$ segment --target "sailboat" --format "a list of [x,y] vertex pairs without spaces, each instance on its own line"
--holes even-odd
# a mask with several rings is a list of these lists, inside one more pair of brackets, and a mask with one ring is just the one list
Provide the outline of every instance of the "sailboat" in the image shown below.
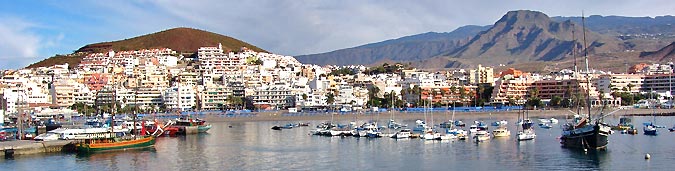
[[588,50],[585,39],[585,19],[582,14],[582,21],[584,33],[584,38],[585,54],[584,56],[586,68],[586,75],[585,79],[586,83],[586,106],[588,114],[587,116],[579,115],[574,120],[574,122],[568,123],[563,126],[562,136],[560,138],[560,142],[563,147],[583,149],[585,150],[606,149],[608,142],[608,137],[611,132],[611,127],[605,123],[602,123],[599,119],[593,120],[591,116],[590,87],[590,71],[588,65]]
[[[449,135],[454,135],[455,138],[461,140],[466,140],[467,138],[467,134],[465,130],[455,128],[455,124],[452,124],[450,128],[448,129],[446,129],[446,136]],[[455,112],[454,108],[455,108],[454,102],[453,101],[452,119],[450,120],[454,120],[455,118]],[[456,120],[455,122],[457,122]]]
[[[113,131],[114,123],[114,119],[116,107],[116,88],[117,87],[113,86],[113,105],[110,118],[111,119],[110,130],[108,133],[112,136],[105,136],[91,139],[87,139],[81,142],[77,146],[77,152],[83,154],[101,151],[116,150],[123,150],[137,148],[142,148],[154,146],[156,138],[154,135],[147,135],[145,128],[145,122],[142,122],[142,129],[140,135],[127,135],[119,137],[114,135],[116,133]],[[116,85],[114,78],[114,73],[113,76],[113,84]]]
[[658,134],[657,131],[657,126],[654,125],[655,119],[654,112],[652,113],[653,119],[653,121],[652,122],[648,122],[644,123],[643,131],[644,135],[654,135],[654,136]]
[[520,127],[518,127],[523,129],[517,133],[517,140],[520,141],[532,140],[536,138],[536,135],[534,129],[532,128],[533,124],[534,123],[525,116],[525,112],[522,112],[519,116],[519,118],[522,114],[522,123],[520,123]]

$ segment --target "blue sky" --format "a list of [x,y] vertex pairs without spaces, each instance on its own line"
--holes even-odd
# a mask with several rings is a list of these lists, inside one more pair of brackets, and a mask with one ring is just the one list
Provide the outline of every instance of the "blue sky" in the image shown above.
[[388,0],[361,1],[357,0],[332,1],[282,0],[219,1],[215,0],[177,1],[153,0],[127,1],[59,1],[55,0],[35,1],[18,1],[0,0],[0,39],[0,69],[21,68],[55,54],[68,54],[86,44],[124,39],[177,27],[188,27],[201,29],[233,37],[250,43],[272,52],[287,55],[297,55],[319,53],[410,35],[432,31],[437,32],[448,32],[462,25],[488,25],[493,23],[508,11],[523,9],[541,11],[551,16],[579,16],[583,9],[588,15],[651,16],[675,15],[675,4],[668,0],[635,1],[631,0],[600,0],[592,1],[574,0],[564,1],[554,0],[532,1],[523,0],[511,1],[498,0],[484,1],[420,0],[416,1]]

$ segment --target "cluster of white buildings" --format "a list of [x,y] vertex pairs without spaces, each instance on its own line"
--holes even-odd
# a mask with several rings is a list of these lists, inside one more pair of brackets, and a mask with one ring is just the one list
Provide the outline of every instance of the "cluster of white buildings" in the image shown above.
[[[378,98],[392,92],[397,99],[413,105],[423,99],[429,99],[435,103],[468,103],[484,92],[482,86],[494,86],[491,98],[487,103],[504,104],[511,102],[522,105],[534,89],[538,91],[537,96],[546,101],[555,96],[563,97],[571,92],[584,92],[588,89],[595,105],[607,104],[620,105],[620,99],[609,94],[615,92],[643,93],[648,92],[660,93],[664,97],[672,97],[672,65],[644,65],[633,74],[615,74],[595,71],[590,74],[590,83],[583,77],[587,74],[566,70],[550,75],[523,73],[514,69],[496,73],[492,67],[479,66],[468,71],[458,70],[439,72],[429,72],[410,69],[374,75],[363,74],[365,66],[320,66],[300,63],[294,57],[254,51],[243,48],[236,52],[226,51],[219,45],[214,47],[200,47],[195,58],[185,57],[168,48],[100,53],[89,53],[78,66],[59,65],[38,68],[2,71],[0,79],[0,100],[3,114],[50,111],[68,108],[74,104],[81,103],[98,107],[115,104],[117,108],[132,107],[145,111],[197,111],[220,110],[253,106],[257,109],[314,108],[318,109],[330,107],[368,107],[370,91],[376,88]],[[332,75],[332,71],[345,68],[358,73],[353,75]]]

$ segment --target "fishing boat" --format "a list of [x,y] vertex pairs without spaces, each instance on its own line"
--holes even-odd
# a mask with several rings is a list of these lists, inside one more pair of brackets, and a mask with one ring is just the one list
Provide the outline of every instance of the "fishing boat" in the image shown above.
[[[150,147],[154,146],[155,142],[155,135],[147,135],[145,129],[145,123],[141,122],[142,128],[140,135],[126,135],[118,136],[114,131],[114,119],[116,107],[115,103],[113,103],[112,111],[110,119],[111,123],[110,130],[107,134],[111,136],[102,136],[104,137],[86,139],[77,144],[77,149],[78,153],[85,154],[95,152],[113,150],[122,150],[138,148],[143,148]],[[116,97],[116,91],[112,91],[115,96],[112,97]]]
[[144,148],[154,146],[155,142],[155,136],[146,135],[148,136],[143,136],[120,138],[94,139],[88,139],[79,144],[77,148],[78,153],[88,153],[101,151],[116,150],[121,150],[137,148]]
[[496,137],[507,137],[511,135],[510,131],[504,126],[500,127],[498,127],[498,128],[492,131],[493,136]]
[[574,122],[563,125],[563,131],[561,136],[560,141],[563,147],[573,148],[588,149],[605,149],[608,143],[607,139],[612,129],[607,125],[599,121],[592,122],[592,120],[588,117],[581,117],[581,116],[574,119]]
[[[586,46],[584,56],[586,68],[586,74],[585,78],[586,88],[585,90],[587,115],[583,116],[575,117],[573,121],[563,125],[562,134],[560,138],[560,142],[563,147],[570,148],[574,148],[587,150],[606,149],[608,142],[608,137],[611,133],[611,129],[607,124],[602,122],[599,117],[595,120],[593,120],[591,113],[590,86],[590,70],[588,66],[588,49]],[[584,23],[585,19],[582,15],[582,24]],[[585,38],[585,23],[583,29]],[[586,44],[584,40],[584,45]]]
[[195,118],[197,119],[189,118],[178,118],[174,120],[174,125],[170,126],[173,128],[178,128],[177,134],[184,135],[188,134],[203,133],[207,132],[208,130],[212,128],[212,125],[206,123],[206,121],[201,119]]
[[616,126],[612,127],[612,129],[617,130],[622,130],[620,131],[632,129],[634,127],[631,123],[631,119],[626,117],[621,117],[620,119],[619,117],[619,122]]

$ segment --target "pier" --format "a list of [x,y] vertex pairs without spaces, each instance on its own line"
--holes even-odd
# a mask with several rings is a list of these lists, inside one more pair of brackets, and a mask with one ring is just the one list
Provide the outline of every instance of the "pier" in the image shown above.
[[17,140],[19,141],[8,141],[0,142],[0,156],[7,158],[18,155],[24,155],[45,153],[64,152],[74,152],[78,140],[67,140],[45,141]]

